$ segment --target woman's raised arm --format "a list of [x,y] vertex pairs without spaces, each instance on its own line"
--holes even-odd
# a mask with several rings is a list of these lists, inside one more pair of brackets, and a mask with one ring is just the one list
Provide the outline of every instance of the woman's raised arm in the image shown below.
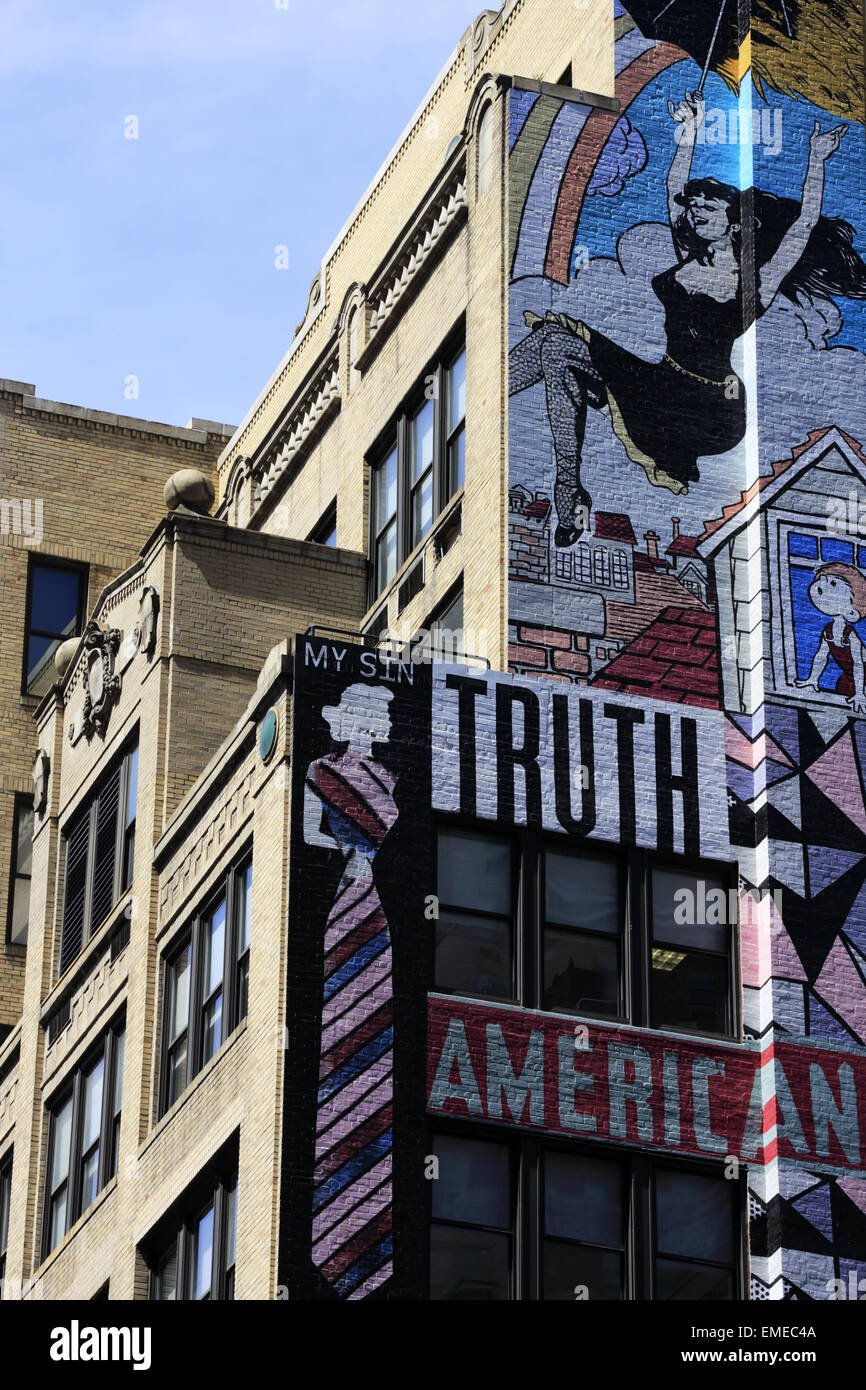
[[787,231],[775,253],[761,269],[759,276],[759,296],[764,309],[768,308],[784,280],[796,266],[805,251],[809,238],[821,215],[825,183],[824,164],[838,149],[848,127],[842,124],[823,133],[817,120],[810,138],[810,154],[802,192],[800,215]]
[[705,109],[702,94],[688,92],[676,107],[672,101],[667,102],[669,113],[677,125],[675,136],[677,148],[669,170],[667,185],[669,218],[672,230],[683,209],[677,199],[682,194],[690,176],[697,133],[704,121]]

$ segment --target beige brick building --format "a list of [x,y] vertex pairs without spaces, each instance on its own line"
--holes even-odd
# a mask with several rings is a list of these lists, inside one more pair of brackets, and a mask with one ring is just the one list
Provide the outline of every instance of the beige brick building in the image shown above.
[[[561,0],[543,7],[518,0],[480,15],[458,45],[324,259],[285,357],[232,437],[204,421],[178,431],[35,400],[31,386],[2,382],[4,491],[23,499],[44,498],[44,537],[3,536],[2,676],[6,706],[0,839],[9,863],[15,795],[31,795],[33,755],[43,755],[44,804],[35,806],[27,945],[6,944],[0,986],[0,1172],[6,1173],[5,1297],[142,1299],[196,1278],[194,1214],[208,1199],[223,1241],[211,1271],[214,1296],[276,1296],[283,1068],[291,1021],[285,1018],[292,637],[313,625],[355,634],[464,628],[467,649],[501,668],[505,655],[505,280],[507,255],[506,94],[512,83],[532,90],[613,92],[610,0]],[[59,680],[47,661],[33,694],[20,693],[27,568],[43,554],[88,567],[80,608],[92,626]],[[179,509],[161,520],[163,483],[180,468],[210,469],[219,450],[214,516]],[[215,900],[225,904],[234,960],[220,981],[221,1032],[201,993]],[[188,943],[199,984],[179,1043],[173,1009],[189,982],[173,971]],[[396,420],[400,456],[390,464],[379,444]],[[257,747],[266,711],[275,742],[265,761]],[[246,911],[252,926],[247,966],[239,961]],[[183,1076],[166,1091],[166,1048]],[[251,898],[238,888],[252,854]],[[399,505],[386,471],[397,466]]]

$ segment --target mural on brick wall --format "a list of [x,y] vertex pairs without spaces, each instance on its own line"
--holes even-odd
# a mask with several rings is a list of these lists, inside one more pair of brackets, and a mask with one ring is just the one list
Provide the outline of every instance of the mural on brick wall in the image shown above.
[[[513,89],[510,94],[510,298],[509,629],[511,669],[596,688],[725,709],[730,833],[752,908],[741,916],[745,1027],[778,1064],[778,1038],[813,1039],[839,1057],[859,1057],[866,1040],[866,773],[862,731],[866,702],[866,345],[862,7],[854,0],[642,3],[615,0],[617,112]],[[864,1181],[775,1163],[772,1158],[751,1177],[753,1297],[828,1298],[832,1282],[866,1277]],[[785,1128],[784,1081],[767,1080],[768,1103]]]
[[[417,998],[413,978],[424,987],[423,884],[429,832],[418,810],[429,798],[429,669],[391,662],[350,643],[298,638],[295,687],[294,799],[289,991],[290,1064],[287,1079],[287,1209],[294,1238],[289,1259],[289,1287],[304,1296],[355,1300],[388,1296],[398,1260],[394,1149],[401,1150],[406,1177],[419,1168],[406,1160],[407,1143],[411,1145],[411,1084],[404,1087],[402,1136],[395,1094],[395,1051],[402,1050],[404,1068],[423,1015],[423,994]],[[406,862],[415,864],[417,901],[406,881]]]
[[[510,660],[512,669],[678,701],[719,706],[724,643],[737,634],[719,600],[719,576],[706,548],[707,530],[752,484],[750,439],[760,441],[762,476],[834,426],[856,442],[866,438],[866,361],[862,353],[866,270],[858,250],[864,130],[849,119],[862,109],[857,63],[860,18],[853,2],[822,6],[754,7],[752,84],[738,80],[748,71],[747,46],[736,49],[735,5],[622,6],[617,2],[617,112],[514,89],[510,95],[510,447],[509,486]],[[823,683],[858,675],[860,633],[841,614],[824,648]],[[806,662],[807,631],[822,615],[805,593],[795,595],[793,622],[803,652],[798,679],[809,678],[817,648]],[[814,44],[833,25],[838,32],[831,64]]]

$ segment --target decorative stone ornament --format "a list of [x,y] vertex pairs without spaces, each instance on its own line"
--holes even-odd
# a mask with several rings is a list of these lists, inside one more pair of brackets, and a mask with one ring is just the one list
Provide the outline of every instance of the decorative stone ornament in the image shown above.
[[48,754],[44,749],[39,749],[35,756],[32,769],[32,775],[34,811],[37,816],[42,816],[47,803],[47,794],[50,769],[50,759]]
[[81,710],[70,726],[69,735],[71,743],[75,744],[82,733],[89,739],[96,733],[104,734],[111,708],[119,696],[121,681],[115,670],[115,660],[123,635],[115,628],[102,629],[94,619],[87,624],[84,635],[86,658],[84,677],[84,698]]
[[167,510],[173,511],[181,507],[202,515],[207,515],[213,503],[215,494],[213,485],[205,473],[198,469],[189,468],[179,470],[170,476],[164,487],[164,500]]
[[272,707],[265,715],[262,721],[259,732],[259,754],[263,762],[267,763],[273,755],[277,742],[279,730],[279,718],[278,711]]
[[156,640],[156,624],[159,611],[159,592],[154,586],[147,586],[141,596],[138,617],[135,629],[138,633],[138,650],[148,657],[153,651]]
[[124,638],[119,651],[116,665],[119,673],[123,673],[139,652],[147,656],[151,654],[154,648],[156,639],[156,622],[159,611],[159,594],[157,589],[148,585],[140,595],[138,615],[134,627]]
[[75,636],[61,643],[56,650],[54,658],[55,669],[59,680],[63,679],[78,648],[80,638]]

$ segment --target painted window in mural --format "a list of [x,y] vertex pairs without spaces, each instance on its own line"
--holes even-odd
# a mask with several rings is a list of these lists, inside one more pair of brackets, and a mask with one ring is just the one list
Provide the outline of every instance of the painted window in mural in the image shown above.
[[[720,1170],[700,1164],[667,1165],[646,1155],[602,1148],[592,1152],[555,1147],[530,1138],[508,1142],[444,1133],[434,1139],[439,1176],[433,1185],[430,1266],[430,1300],[472,1301],[476,1300],[613,1301],[637,1299],[729,1301],[739,1297],[743,1281],[741,1248],[743,1185],[725,1178]],[[522,1242],[514,1240],[517,1229],[526,1235]]]
[[861,571],[866,561],[866,547],[853,540],[829,535],[816,535],[790,528],[787,532],[787,577],[791,600],[796,678],[795,683],[799,688],[833,692],[842,696],[860,711],[866,711],[864,692],[864,642],[866,638],[866,579]]

